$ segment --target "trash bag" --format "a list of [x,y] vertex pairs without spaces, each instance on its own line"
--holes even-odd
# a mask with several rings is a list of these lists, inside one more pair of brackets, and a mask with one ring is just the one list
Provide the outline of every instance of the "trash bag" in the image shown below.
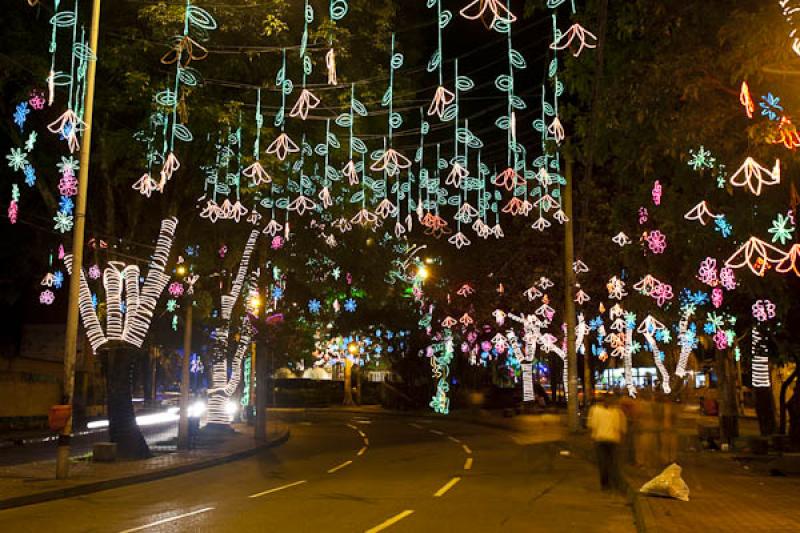
[[640,488],[640,492],[645,494],[665,497],[669,497],[685,501],[689,501],[689,488],[681,476],[682,467],[674,463],[667,467],[658,475],[646,483]]

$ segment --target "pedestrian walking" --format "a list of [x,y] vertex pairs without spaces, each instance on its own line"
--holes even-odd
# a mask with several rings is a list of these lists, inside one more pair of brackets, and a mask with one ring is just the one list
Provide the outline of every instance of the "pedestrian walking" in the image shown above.
[[591,437],[595,444],[597,452],[601,489],[607,490],[613,487],[619,487],[619,480],[618,449],[626,430],[627,421],[625,415],[619,407],[612,403],[608,395],[604,395],[600,402],[591,407],[588,417],[588,426],[591,431]]

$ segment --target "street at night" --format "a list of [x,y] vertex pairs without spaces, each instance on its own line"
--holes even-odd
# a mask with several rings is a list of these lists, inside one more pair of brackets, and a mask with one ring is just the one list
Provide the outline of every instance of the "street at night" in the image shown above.
[[0,31],[0,371],[0,532],[522,532],[800,532],[800,132],[794,123],[800,110],[800,0],[117,0],[5,0]]

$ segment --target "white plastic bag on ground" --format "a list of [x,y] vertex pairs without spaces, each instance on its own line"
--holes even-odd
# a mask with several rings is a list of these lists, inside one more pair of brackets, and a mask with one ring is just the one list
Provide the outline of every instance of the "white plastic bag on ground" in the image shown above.
[[670,497],[684,501],[689,501],[689,488],[681,476],[681,468],[678,464],[673,463],[662,471],[661,473],[646,483],[640,488],[640,492],[646,494],[666,497]]

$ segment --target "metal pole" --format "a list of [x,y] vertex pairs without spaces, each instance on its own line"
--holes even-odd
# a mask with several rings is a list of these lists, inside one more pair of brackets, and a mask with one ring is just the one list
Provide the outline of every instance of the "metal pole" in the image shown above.
[[567,219],[565,223],[564,256],[565,304],[565,310],[567,330],[568,394],[567,402],[568,416],[568,425],[570,432],[577,432],[579,428],[577,378],[577,356],[575,342],[576,317],[573,296],[575,285],[575,274],[573,269],[574,255],[573,230],[572,190],[573,180],[573,165],[571,157],[566,156],[566,184],[564,188],[563,208]]
[[249,388],[248,396],[249,400],[248,406],[249,412],[249,419],[254,420],[256,402],[255,393],[255,385],[256,367],[257,357],[256,342],[254,341],[251,345],[251,359],[250,363]]
[[189,419],[190,383],[190,367],[192,336],[193,308],[193,299],[190,295],[186,300],[187,304],[183,345],[184,356],[182,361],[180,395],[180,411],[178,441],[178,448],[184,450],[189,449]]
[[[89,167],[90,157],[95,86],[96,60],[89,59],[86,80],[85,111],[84,116],[85,128],[82,138],[78,184],[78,194],[75,210],[72,253],[73,263],[69,286],[68,310],[65,336],[63,402],[72,408],[74,393],[79,311],[79,291],[83,260],[84,239]],[[72,411],[70,410],[67,420],[59,435],[56,466],[56,479],[66,479],[69,474],[70,443],[73,423]],[[96,58],[98,53],[98,35],[100,12],[100,0],[93,0],[89,47]]]

